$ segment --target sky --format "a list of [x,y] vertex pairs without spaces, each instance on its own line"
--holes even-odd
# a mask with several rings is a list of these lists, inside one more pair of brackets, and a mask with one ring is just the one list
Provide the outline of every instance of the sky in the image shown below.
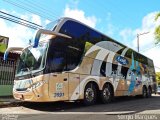
[[[160,55],[159,56],[160,50],[160,46],[155,46],[154,31],[156,26],[160,25],[160,17],[156,22],[154,19],[157,12],[160,12],[160,0],[136,0],[132,1],[126,0],[83,0],[0,0],[0,10],[35,23],[44,26],[51,21],[53,21],[61,17],[67,16],[78,20],[105,34],[118,41],[126,45],[135,50],[137,50],[137,34],[148,33],[139,36],[139,40],[140,52],[141,53],[150,58],[153,59],[155,66],[159,68],[156,68],[156,71],[160,71]],[[28,40],[35,37],[35,31],[29,28],[10,22],[0,18],[0,35],[6,36],[10,39],[9,43],[9,47],[14,46],[20,47],[24,47],[28,45]]]

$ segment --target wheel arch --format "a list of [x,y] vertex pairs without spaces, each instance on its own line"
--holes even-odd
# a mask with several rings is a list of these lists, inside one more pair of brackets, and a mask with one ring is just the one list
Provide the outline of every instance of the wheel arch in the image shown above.
[[142,89],[143,88],[144,88],[148,91],[147,85],[143,85]]
[[93,79],[89,79],[84,85],[83,92],[85,89],[86,85],[91,83],[92,84],[96,87],[96,90],[100,90],[100,89],[99,85],[97,81]]

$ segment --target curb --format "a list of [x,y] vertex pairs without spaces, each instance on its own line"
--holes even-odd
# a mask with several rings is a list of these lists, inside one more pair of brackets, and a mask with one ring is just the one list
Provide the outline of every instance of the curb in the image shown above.
[[19,106],[19,103],[21,103],[21,101],[16,101],[12,102],[6,102],[0,103],[0,108],[8,107],[12,107]]
[[0,108],[6,107],[15,106],[16,104],[21,102],[22,101],[15,100],[13,97],[9,96],[2,96],[4,97],[0,97]]

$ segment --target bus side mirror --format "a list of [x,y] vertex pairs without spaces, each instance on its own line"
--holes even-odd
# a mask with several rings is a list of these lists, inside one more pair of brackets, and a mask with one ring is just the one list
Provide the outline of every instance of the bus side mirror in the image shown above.
[[3,60],[5,60],[6,61],[8,57],[9,52],[5,51],[3,58]]

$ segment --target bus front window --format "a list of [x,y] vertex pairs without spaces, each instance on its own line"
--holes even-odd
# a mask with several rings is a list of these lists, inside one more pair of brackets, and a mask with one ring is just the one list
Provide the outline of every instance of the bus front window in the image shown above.
[[38,47],[37,48],[33,48],[33,46],[31,46],[25,49],[22,53],[20,57],[20,59],[16,74],[16,76],[21,76],[26,74],[30,74],[31,70],[33,72],[35,72],[44,68],[45,64],[46,54],[48,47],[48,43],[39,43]]

